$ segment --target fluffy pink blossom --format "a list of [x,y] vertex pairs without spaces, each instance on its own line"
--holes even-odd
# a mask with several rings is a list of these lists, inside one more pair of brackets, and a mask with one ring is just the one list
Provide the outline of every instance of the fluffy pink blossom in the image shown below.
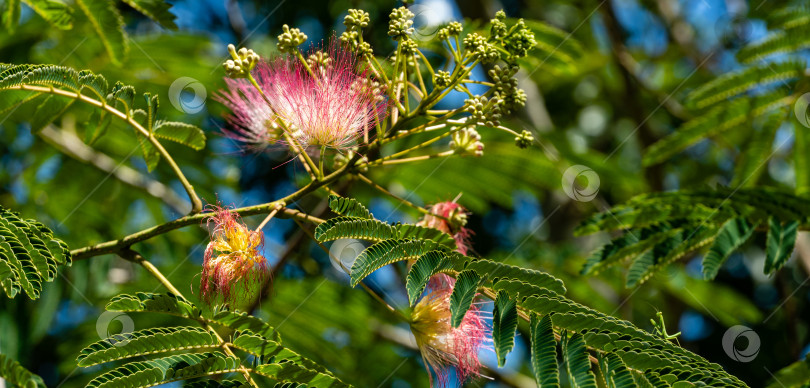
[[[259,150],[274,144],[281,140],[281,130],[275,120],[273,111],[258,91],[250,82],[243,78],[237,79],[225,78],[227,88],[214,97],[232,112],[227,117],[229,126],[223,129],[223,134],[240,142],[245,143],[247,147]],[[273,72],[267,62],[259,62],[252,72],[254,78],[263,89],[272,88]]]
[[436,373],[439,386],[447,386],[450,368],[455,368],[458,380],[463,381],[470,377],[480,375],[481,364],[478,357],[479,350],[487,348],[490,342],[485,313],[474,303],[467,312],[460,325],[454,329],[451,324],[450,299],[455,279],[445,275],[437,275],[432,278],[428,288],[428,293],[418,302],[413,311],[410,326],[429,373],[432,369]]
[[314,50],[310,67],[312,74],[303,63],[293,56],[280,57],[270,62],[257,65],[252,74],[264,92],[266,99],[245,79],[226,80],[228,90],[221,92],[217,98],[233,112],[228,119],[233,128],[226,131],[226,135],[240,141],[255,145],[272,144],[283,140],[281,129],[286,128],[297,142],[304,147],[313,146],[344,149],[353,145],[387,115],[387,103],[379,88],[366,71],[361,71],[355,55],[339,46],[339,42],[333,39],[325,50]]
[[449,234],[454,238],[459,253],[466,255],[471,246],[470,239],[473,232],[465,227],[467,212],[462,206],[454,202],[442,202],[434,205],[430,208],[430,212],[434,215],[427,215],[417,224],[419,225],[436,229]]
[[259,231],[252,231],[239,221],[239,215],[224,207],[213,207],[214,213],[207,221],[209,225],[213,223],[210,241],[205,250],[200,289],[203,298],[208,304],[222,296],[224,302],[236,305],[246,299],[254,291],[257,286],[261,285],[269,274],[266,260],[261,253],[264,241],[263,233]]

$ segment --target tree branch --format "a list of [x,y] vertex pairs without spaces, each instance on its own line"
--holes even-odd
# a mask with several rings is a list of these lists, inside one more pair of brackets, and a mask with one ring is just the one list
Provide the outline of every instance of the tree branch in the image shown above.
[[47,87],[34,85],[23,84],[12,87],[9,87],[5,90],[23,90],[54,94],[55,95],[72,98],[103,109],[114,116],[126,122],[133,127],[150,142],[171,167],[184,187],[192,204],[192,213],[197,213],[202,211],[202,202],[185,176],[171,156],[154,135],[127,113],[122,112],[107,104],[106,103],[78,93],[55,88],[51,86]]
[[87,145],[74,134],[68,131],[59,129],[50,124],[39,132],[40,137],[62,153],[81,162],[92,165],[102,171],[106,172],[123,183],[142,190],[148,194],[162,201],[179,213],[187,214],[192,206],[164,184],[145,175],[134,169],[116,161],[105,154],[97,151]]

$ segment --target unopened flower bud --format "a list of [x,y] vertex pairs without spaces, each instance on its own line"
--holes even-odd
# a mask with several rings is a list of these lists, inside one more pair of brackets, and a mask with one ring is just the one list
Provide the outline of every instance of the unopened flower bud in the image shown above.
[[466,49],[477,59],[483,62],[488,63],[496,60],[500,58],[500,54],[495,46],[488,42],[486,38],[477,33],[471,33],[464,38],[463,41]]
[[405,7],[399,7],[391,12],[389,16],[390,17],[388,35],[390,36],[395,40],[400,40],[411,35],[414,31],[413,24],[413,19],[415,15]]
[[442,70],[438,70],[435,74],[434,79],[434,85],[439,88],[447,88],[452,81],[451,74],[447,71]]
[[286,23],[282,27],[283,33],[278,36],[278,40],[277,47],[280,52],[287,53],[291,53],[307,40],[307,35],[302,32],[297,28],[290,28]]
[[357,9],[348,9],[348,15],[344,17],[344,21],[343,24],[349,29],[359,29],[367,27],[369,25],[370,19],[369,14],[363,10]]
[[230,78],[246,78],[250,72],[260,62],[260,57],[252,50],[243,47],[237,51],[233,44],[228,44],[228,50],[232,58],[233,59],[226,60],[223,64],[226,74]]
[[523,130],[515,139],[516,146],[522,149],[524,149],[530,146],[534,140],[533,135],[528,130]]
[[484,144],[480,141],[481,138],[478,132],[472,127],[467,127],[459,130],[452,134],[452,140],[450,143],[450,148],[457,154],[464,156],[470,155],[479,157],[483,155]]

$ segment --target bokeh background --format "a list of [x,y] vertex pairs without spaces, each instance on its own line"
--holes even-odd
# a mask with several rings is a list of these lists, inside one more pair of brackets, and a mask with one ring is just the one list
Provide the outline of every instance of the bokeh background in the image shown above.
[[[535,50],[518,77],[529,98],[525,109],[504,122],[514,130],[532,130],[538,142],[527,150],[516,149],[510,136],[484,131],[485,156],[431,161],[371,172],[371,177],[390,191],[420,205],[456,199],[471,211],[468,227],[475,231],[474,253],[496,260],[546,271],[565,280],[570,298],[653,331],[650,319],[661,310],[671,332],[680,331],[679,344],[719,364],[752,386],[764,386],[775,372],[807,354],[807,245],[801,233],[797,257],[773,278],[762,275],[764,253],[754,245],[731,257],[714,283],[700,280],[700,257],[692,256],[675,264],[641,287],[625,290],[622,269],[616,267],[592,278],[578,276],[585,257],[611,236],[573,238],[572,229],[585,217],[648,191],[714,187],[729,183],[736,151],[722,137],[702,142],[665,164],[642,170],[640,151],[683,122],[682,96],[716,75],[740,67],[733,55],[740,46],[767,34],[763,17],[786,2],[773,0],[503,0],[427,0],[414,3],[417,32],[428,38],[444,23],[457,19],[470,28],[480,27],[501,8],[510,17],[544,21],[569,33],[566,44],[578,54],[571,63],[560,63]],[[386,35],[389,11],[401,3],[390,1],[282,1],[190,0],[170,1],[178,30],[168,30],[121,4],[130,43],[130,54],[121,66],[113,65],[89,24],[77,11],[72,31],[55,30],[25,6],[17,33],[0,32],[0,62],[58,64],[101,73],[111,82],[119,80],[160,96],[162,118],[193,123],[205,129],[209,143],[200,153],[172,143],[167,146],[205,202],[241,206],[264,203],[293,192],[304,171],[286,152],[243,152],[236,143],[221,136],[224,108],[213,98],[223,85],[221,63],[227,57],[226,44],[239,42],[266,57],[276,55],[275,41],[284,23],[299,28],[317,43],[343,31],[342,21],[348,8],[362,8],[372,15],[367,38],[381,57],[395,49]],[[141,179],[164,184],[157,198],[59,150],[67,145],[79,146],[92,111],[76,109],[53,124],[64,132],[78,135],[56,141],[30,132],[31,110],[0,107],[0,204],[45,223],[74,248],[120,237],[179,216],[184,192],[165,163],[148,173],[131,128],[116,124],[92,146]],[[278,269],[272,289],[255,313],[278,327],[287,345],[321,363],[355,386],[427,387],[428,383],[419,354],[411,345],[406,324],[394,320],[364,292],[349,288],[347,278],[290,220],[273,219],[265,228],[265,254]],[[118,293],[161,290],[160,285],[140,268],[111,254],[76,262],[54,283],[47,284],[40,301],[0,298],[0,352],[10,355],[43,377],[49,386],[76,387],[85,385],[99,370],[74,367],[78,350],[108,334],[118,333],[130,318],[136,329],[153,326],[160,317],[136,315],[100,322],[105,302]],[[192,225],[137,245],[140,252],[154,262],[186,295],[197,294],[207,230]],[[485,372],[493,379],[470,382],[471,386],[533,386],[523,327],[505,369]],[[367,203],[376,217],[388,221],[417,221],[418,214],[359,182],[345,182],[338,189]],[[736,324],[751,328],[760,340],[758,356],[748,362],[736,361],[722,345],[723,333]],[[562,174],[572,165],[585,165],[599,177],[597,196],[580,201],[566,194]],[[769,161],[763,182],[778,186],[792,183],[789,131],[779,131],[776,143],[787,142]],[[369,282],[395,306],[406,307],[402,268],[392,266],[376,272]],[[314,197],[294,204],[308,211],[324,211]],[[457,105],[460,97],[452,94],[442,104]],[[489,366],[496,364],[494,354],[482,355]],[[351,246],[337,254],[351,254]],[[484,79],[482,69],[473,76]]]

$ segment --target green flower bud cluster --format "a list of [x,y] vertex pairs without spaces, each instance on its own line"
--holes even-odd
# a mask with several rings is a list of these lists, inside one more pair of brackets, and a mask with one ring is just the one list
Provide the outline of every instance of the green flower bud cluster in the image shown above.
[[516,146],[522,149],[529,147],[533,143],[534,139],[533,135],[528,130],[523,130],[515,139]]
[[353,51],[362,56],[371,55],[373,51],[369,43],[362,41],[362,29],[368,26],[371,18],[367,12],[359,9],[350,9],[347,16],[344,17],[344,21],[343,24],[348,28],[341,35],[339,39]]
[[259,61],[260,57],[252,50],[243,47],[237,51],[233,44],[228,44],[228,50],[232,57],[233,58],[224,62],[223,65],[227,76],[231,78],[246,78]]
[[449,145],[456,155],[457,154],[463,156],[474,156],[479,157],[483,155],[484,144],[480,141],[482,136],[472,127],[466,127],[457,131],[452,134],[452,139]]
[[344,17],[344,21],[343,23],[348,29],[355,30],[360,30],[368,26],[370,21],[370,16],[366,11],[359,9],[348,9],[348,15]]
[[450,72],[442,70],[438,70],[435,74],[433,80],[435,87],[442,88],[447,88],[451,84],[452,80]]
[[303,33],[297,28],[290,28],[285,23],[282,27],[283,33],[278,36],[278,40],[277,47],[280,52],[285,53],[291,53],[307,40],[307,35]]
[[363,78],[361,77],[352,83],[350,87],[354,91],[359,90],[369,95],[373,98],[375,102],[382,102],[385,98],[384,94],[384,90],[385,86],[376,81],[369,78]]
[[331,66],[332,58],[330,58],[328,54],[322,51],[318,51],[309,55],[307,60],[308,65],[313,69],[319,68],[322,69],[327,69]]
[[395,40],[400,40],[409,36],[414,33],[413,22],[414,14],[405,7],[400,7],[393,10],[389,16],[390,17],[388,35],[390,36]]
[[528,53],[537,43],[534,34],[525,24],[524,20],[520,19],[512,29],[512,31],[507,36],[503,38],[503,46],[513,59],[518,58],[525,57]]
[[499,97],[495,96],[488,100],[484,95],[465,100],[465,110],[470,113],[470,122],[476,124],[481,124],[490,127],[495,127],[499,125],[499,120],[501,116],[501,107],[502,101]]
[[477,33],[470,33],[463,40],[466,49],[471,53],[473,57],[485,63],[489,63],[499,59],[500,54],[495,46],[488,42],[486,38]]
[[490,20],[491,26],[491,36],[495,38],[500,39],[506,36],[508,32],[508,27],[504,21],[506,17],[505,11],[501,10],[496,13],[495,18]]
[[463,25],[459,22],[450,22],[447,26],[442,28],[438,31],[437,36],[439,40],[443,40],[447,39],[452,36],[459,36],[463,29]]
[[414,55],[418,49],[418,45],[412,38],[406,37],[399,42],[400,45],[402,45],[402,53],[409,57],[413,57],[413,53]]
[[518,88],[518,81],[514,77],[520,67],[515,64],[510,64],[502,68],[498,65],[494,65],[488,73],[494,84],[494,95],[502,100],[502,112],[509,115],[513,110],[525,106],[526,97],[525,93],[522,89]]

